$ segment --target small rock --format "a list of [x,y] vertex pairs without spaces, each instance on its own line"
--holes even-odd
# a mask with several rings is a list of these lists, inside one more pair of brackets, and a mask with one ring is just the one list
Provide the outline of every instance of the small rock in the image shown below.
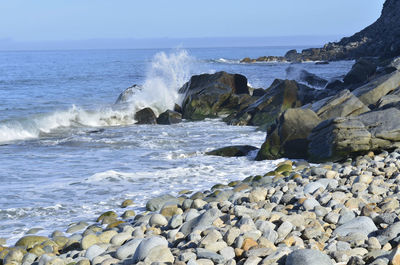
[[296,250],[289,254],[287,258],[286,259],[285,265],[306,265],[304,264],[311,265],[332,265],[334,264],[329,257],[325,254],[317,250],[309,249],[302,249],[300,250]]
[[164,226],[168,224],[168,222],[167,220],[163,215],[159,214],[153,214],[149,221],[149,224],[152,226]]
[[97,245],[92,245],[92,246],[88,248],[86,252],[85,257],[91,261],[96,257],[99,256],[105,252],[105,250],[99,246]]

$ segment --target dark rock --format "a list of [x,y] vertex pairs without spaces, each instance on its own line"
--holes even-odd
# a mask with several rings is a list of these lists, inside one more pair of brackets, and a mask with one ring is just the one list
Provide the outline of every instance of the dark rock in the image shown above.
[[254,89],[252,95],[254,97],[261,97],[261,96],[265,95],[266,91],[264,89],[260,88],[256,89]]
[[304,158],[308,144],[308,137],[314,127],[320,123],[321,119],[310,109],[300,109],[297,108],[293,109],[289,109],[281,115],[275,128],[272,132],[268,134],[266,140],[257,155],[256,160],[275,159],[282,157],[295,158]]
[[167,125],[179,123],[182,121],[182,115],[179,113],[174,111],[168,110],[162,113],[161,113],[157,119],[157,124]]
[[400,71],[395,72],[379,77],[364,85],[354,90],[353,93],[356,96],[367,106],[372,106],[376,105],[379,100],[384,96],[388,94],[393,91],[400,86]]
[[330,63],[327,61],[319,61],[314,64],[319,65],[326,65]]
[[352,68],[346,75],[343,80],[346,85],[358,84],[367,82],[370,77],[373,76],[376,71],[377,67],[376,61],[371,59],[365,58],[360,58],[352,67]]
[[235,146],[230,146],[217,149],[206,153],[208,155],[218,156],[227,157],[234,157],[247,156],[250,152],[258,149],[258,148],[253,146],[247,145],[239,145]]
[[308,147],[309,159],[314,162],[333,161],[341,160],[347,157],[372,151],[378,151],[394,149],[400,146],[400,110],[391,107],[390,109],[368,112],[356,117],[338,118],[327,120],[322,122],[313,129],[309,137],[310,142]]
[[339,42],[325,44],[322,48],[316,48],[306,49],[299,53],[295,50],[288,51],[282,60],[286,60],[290,62],[315,61],[331,61],[357,59],[363,57],[371,57],[392,58],[400,55],[400,31],[400,1],[396,0],[386,0],[383,6],[381,16],[372,24],[361,31],[349,37],[342,38]]
[[182,114],[182,107],[180,105],[176,104],[174,106],[174,111],[179,113]]
[[325,87],[328,82],[328,81],[320,77],[305,70],[302,70],[300,74],[300,80],[306,83],[311,86],[316,87]]
[[326,91],[318,90],[311,88],[292,80],[284,80],[276,79],[270,87],[266,90],[266,94],[237,114],[228,121],[228,124],[239,125],[249,125],[258,126],[265,130],[274,123],[277,118],[287,109],[299,107],[316,100],[325,97],[327,92]]
[[249,89],[247,85],[247,79],[245,76],[237,74],[229,74],[225,72],[218,72],[214,74],[205,74],[192,76],[189,82],[186,83],[178,92],[185,95],[182,106],[183,112],[183,118],[194,120],[200,120],[209,117],[216,117],[222,115],[226,115],[238,110],[240,107],[241,97],[250,98]]
[[152,109],[150,108],[146,108],[136,112],[136,113],[134,117],[135,120],[137,121],[136,124],[157,124],[156,117],[156,116]]
[[331,261],[330,257],[320,251],[312,249],[300,249],[294,251],[287,256],[285,264],[286,265],[331,265],[335,264]]
[[343,90],[334,96],[328,97],[316,102],[312,104],[311,109],[323,120],[339,117],[357,116],[363,113],[370,111],[370,109],[366,106],[356,97],[348,90]]

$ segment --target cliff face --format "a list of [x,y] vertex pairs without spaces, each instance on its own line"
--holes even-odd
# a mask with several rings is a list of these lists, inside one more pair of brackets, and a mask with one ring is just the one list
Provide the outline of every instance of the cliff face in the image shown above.
[[290,61],[319,60],[330,60],[353,59],[372,56],[374,57],[389,58],[400,55],[400,0],[387,0],[384,4],[380,18],[375,22],[361,31],[350,37],[344,37],[340,42],[326,44],[323,48],[315,48],[303,50],[301,53],[290,51],[285,55],[285,58]]

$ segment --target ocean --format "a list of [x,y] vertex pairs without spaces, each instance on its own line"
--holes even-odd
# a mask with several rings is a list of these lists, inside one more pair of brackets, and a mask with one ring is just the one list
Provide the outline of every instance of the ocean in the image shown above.
[[[342,77],[352,67],[353,61],[332,62],[326,65],[317,65],[313,62],[291,65],[287,63],[264,63],[244,64],[239,61],[245,57],[255,58],[266,55],[282,55],[289,49],[305,47],[267,47],[247,48],[156,49],[114,50],[28,51],[0,52],[0,238],[6,238],[8,244],[12,244],[31,228],[42,228],[38,235],[48,235],[55,230],[65,231],[69,224],[80,221],[92,222],[99,214],[107,210],[114,210],[121,214],[125,210],[118,207],[124,199],[132,199],[136,204],[130,208],[141,213],[147,200],[157,195],[168,193],[175,195],[181,190],[187,189],[195,191],[207,189],[217,183],[225,183],[272,170],[279,161],[253,161],[255,152],[248,157],[230,158],[206,156],[205,152],[228,145],[246,144],[260,147],[267,135],[253,127],[228,126],[218,119],[209,119],[197,122],[186,121],[173,125],[134,125],[133,113],[143,107],[151,107],[158,113],[171,108],[182,99],[177,90],[193,75],[221,71],[244,74],[248,79],[249,85],[255,88],[267,88],[275,78],[299,79],[295,71],[286,72],[287,68],[303,69],[329,80]],[[118,95],[134,83],[143,86],[132,97],[129,104],[123,108],[114,105]]]

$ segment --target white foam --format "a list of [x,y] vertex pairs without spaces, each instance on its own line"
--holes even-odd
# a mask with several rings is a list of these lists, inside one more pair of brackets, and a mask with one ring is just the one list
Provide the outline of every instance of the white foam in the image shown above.
[[0,143],[36,138],[60,128],[77,127],[83,126],[90,127],[123,126],[135,123],[134,114],[139,110],[148,107],[152,108],[157,115],[168,109],[173,109],[176,103],[180,104],[181,100],[178,90],[183,84],[189,80],[194,60],[186,51],[182,50],[169,54],[162,52],[156,54],[150,64],[142,89],[135,91],[128,100],[128,104],[124,105],[124,108],[112,106],[102,108],[94,110],[87,110],[74,106],[67,110],[44,114],[24,119],[10,121],[0,122]]

